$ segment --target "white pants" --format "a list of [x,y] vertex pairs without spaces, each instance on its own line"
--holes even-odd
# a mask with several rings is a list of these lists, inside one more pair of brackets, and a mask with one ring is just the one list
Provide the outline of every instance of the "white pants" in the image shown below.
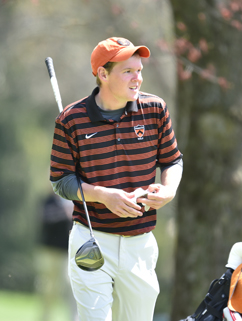
[[74,224],[70,235],[69,244],[69,275],[73,292],[78,308],[79,321],[152,321],[155,304],[159,291],[159,286],[155,271],[155,268],[158,256],[158,245],[152,232],[137,236],[127,237],[94,231],[94,234],[100,246],[105,262],[102,268],[93,272],[83,271],[75,264],[75,254],[81,245],[90,239],[90,234],[89,229],[79,224]]

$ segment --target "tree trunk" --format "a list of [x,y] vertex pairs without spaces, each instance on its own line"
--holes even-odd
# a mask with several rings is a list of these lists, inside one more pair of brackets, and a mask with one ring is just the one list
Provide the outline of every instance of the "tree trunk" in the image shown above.
[[[178,118],[178,139],[184,155],[184,173],[179,192],[177,224],[178,230],[176,249],[175,275],[172,305],[172,320],[176,321],[194,313],[197,307],[204,298],[212,280],[221,276],[226,269],[227,258],[231,247],[235,242],[241,241],[242,175],[242,165],[241,86],[241,64],[237,63],[241,60],[242,45],[241,40],[241,32],[231,26],[230,21],[224,21],[214,1],[186,1],[173,0],[175,20],[183,22],[187,28],[185,33],[189,36],[189,41],[198,48],[201,38],[206,39],[210,49],[195,63],[190,64],[188,54],[182,61],[187,63],[187,68],[194,71],[190,80],[185,81],[179,81],[178,98],[179,113]],[[204,70],[209,68],[217,71],[204,79]]]

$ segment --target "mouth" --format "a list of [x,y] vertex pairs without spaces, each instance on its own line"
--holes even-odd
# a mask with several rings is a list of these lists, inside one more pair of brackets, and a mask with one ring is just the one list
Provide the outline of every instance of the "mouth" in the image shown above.
[[131,87],[128,88],[132,90],[135,91],[139,90],[139,86],[133,86]]

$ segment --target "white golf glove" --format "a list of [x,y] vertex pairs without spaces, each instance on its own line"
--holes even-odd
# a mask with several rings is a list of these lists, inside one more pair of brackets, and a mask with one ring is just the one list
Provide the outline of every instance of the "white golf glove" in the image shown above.
[[[144,188],[138,188],[134,191],[135,195],[131,200],[135,203],[137,203],[137,198],[141,197],[145,197],[148,193],[148,191],[143,189]],[[145,207],[145,211],[148,211],[150,207],[147,205],[143,204]]]

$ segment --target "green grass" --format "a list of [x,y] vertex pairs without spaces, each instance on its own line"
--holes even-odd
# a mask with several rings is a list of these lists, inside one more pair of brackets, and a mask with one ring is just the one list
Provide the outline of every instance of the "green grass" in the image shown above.
[[[39,296],[35,294],[29,294],[12,292],[4,291],[0,291],[0,320],[3,321],[48,321],[50,320],[45,320],[41,319],[41,314],[42,308],[41,301]],[[67,306],[64,302],[57,302],[53,307],[51,316],[50,321],[73,321],[69,318]]]
[[[51,316],[48,320],[41,318],[41,301],[39,296],[35,294],[29,294],[13,292],[5,291],[0,291],[0,321],[72,321],[69,316],[67,307],[65,302],[60,302],[56,304],[53,308]],[[170,321],[166,314],[162,315],[163,314],[154,316],[154,321]]]

